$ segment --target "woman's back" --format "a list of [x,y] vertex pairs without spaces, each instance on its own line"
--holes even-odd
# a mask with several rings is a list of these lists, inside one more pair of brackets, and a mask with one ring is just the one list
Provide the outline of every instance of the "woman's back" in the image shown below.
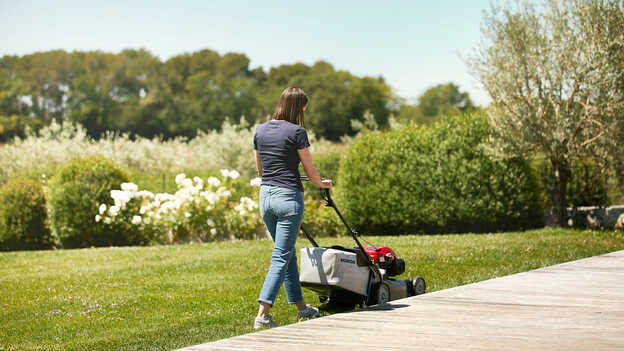
[[254,138],[254,148],[259,151],[262,167],[262,184],[284,187],[291,189],[303,191],[303,187],[301,183],[298,167],[300,160],[297,150],[306,148],[310,146],[306,130],[299,125],[283,120],[271,120],[258,126]]

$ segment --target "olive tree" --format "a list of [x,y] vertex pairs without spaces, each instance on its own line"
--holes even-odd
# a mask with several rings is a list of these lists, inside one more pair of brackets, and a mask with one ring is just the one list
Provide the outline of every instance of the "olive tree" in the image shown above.
[[489,119],[498,134],[494,144],[501,155],[530,157],[539,155],[548,159],[552,167],[552,180],[550,188],[551,214],[554,225],[562,225],[566,214],[566,187],[571,174],[571,161],[578,158],[593,157],[603,164],[618,159],[624,147],[624,90],[622,85],[624,54],[624,7],[621,0],[546,0],[538,6],[526,1],[517,1],[512,5],[496,7],[485,13],[482,27],[483,41],[467,61],[473,73],[490,95],[492,102],[488,109]]

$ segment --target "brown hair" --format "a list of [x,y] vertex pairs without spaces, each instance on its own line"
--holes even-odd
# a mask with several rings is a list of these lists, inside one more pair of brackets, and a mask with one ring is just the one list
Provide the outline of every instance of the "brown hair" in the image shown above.
[[285,120],[295,124],[298,124],[305,127],[304,118],[304,108],[308,103],[308,97],[302,89],[294,87],[289,87],[284,90],[281,95],[273,116],[273,120]]

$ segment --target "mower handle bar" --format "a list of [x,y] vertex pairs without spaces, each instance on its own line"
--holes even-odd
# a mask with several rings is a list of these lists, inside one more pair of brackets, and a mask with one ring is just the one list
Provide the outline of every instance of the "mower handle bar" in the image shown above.
[[[371,258],[366,252],[357,237],[359,234],[349,226],[332,199],[330,195],[330,189],[326,188],[320,188],[321,192],[323,195],[326,202],[326,206],[332,207],[335,211],[343,223],[346,227],[367,261],[369,266],[373,269],[374,274],[379,278],[381,278],[381,275],[378,270]],[[305,234],[315,247],[318,247],[317,243],[314,240],[307,232],[308,231],[303,230]],[[300,179],[304,181],[309,181],[309,178],[305,176],[301,176]],[[322,181],[328,179],[324,178],[321,178]]]
[[[320,190],[324,200],[327,202],[326,206],[329,206],[335,208],[337,212],[338,211],[330,195],[330,189],[326,188],[322,188],[318,189]],[[310,179],[306,176],[300,176],[301,181],[310,181]],[[321,177],[321,181],[323,182],[329,180],[329,179]],[[345,221],[345,225],[350,229],[350,233],[352,231],[349,227]],[[342,220],[342,216],[340,216],[341,218]],[[344,223],[344,218],[343,221]]]

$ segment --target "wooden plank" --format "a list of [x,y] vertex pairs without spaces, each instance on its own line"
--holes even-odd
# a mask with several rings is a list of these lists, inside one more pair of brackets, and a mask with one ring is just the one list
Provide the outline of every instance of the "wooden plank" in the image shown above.
[[624,250],[609,254],[557,265],[395,301],[389,304],[320,318],[290,325],[189,347],[180,350],[348,350],[367,348],[390,350],[442,349],[447,350],[534,350],[624,350]]

